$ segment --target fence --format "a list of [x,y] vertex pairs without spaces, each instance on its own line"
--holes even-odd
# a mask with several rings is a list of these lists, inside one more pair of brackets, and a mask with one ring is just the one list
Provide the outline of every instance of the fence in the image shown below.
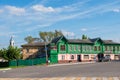
[[36,59],[23,60],[15,60],[7,62],[4,62],[0,63],[0,67],[4,67],[15,66],[26,66],[37,65],[46,63],[46,58],[38,58]]

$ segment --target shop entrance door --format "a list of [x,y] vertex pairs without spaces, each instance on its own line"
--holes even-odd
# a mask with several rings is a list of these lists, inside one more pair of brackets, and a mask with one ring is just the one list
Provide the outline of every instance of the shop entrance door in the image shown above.
[[77,55],[77,61],[80,62],[81,62],[81,55]]

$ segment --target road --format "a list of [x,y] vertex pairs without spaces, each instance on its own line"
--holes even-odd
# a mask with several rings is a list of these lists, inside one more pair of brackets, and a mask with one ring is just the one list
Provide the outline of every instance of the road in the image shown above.
[[57,66],[30,66],[22,68],[18,68],[10,70],[4,71],[0,71],[0,78],[45,78],[60,77],[120,77],[120,62],[104,62],[100,63],[96,63],[82,64],[67,65]]

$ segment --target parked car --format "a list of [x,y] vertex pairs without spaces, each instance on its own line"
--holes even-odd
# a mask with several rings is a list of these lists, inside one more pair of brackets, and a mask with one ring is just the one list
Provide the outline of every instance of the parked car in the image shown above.
[[104,56],[102,60],[104,62],[111,61],[111,60],[110,56]]

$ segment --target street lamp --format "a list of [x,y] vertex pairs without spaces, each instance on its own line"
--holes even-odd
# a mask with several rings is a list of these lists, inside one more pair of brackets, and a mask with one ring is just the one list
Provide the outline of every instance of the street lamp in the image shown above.
[[48,65],[48,57],[47,52],[46,41],[45,43],[45,48],[46,60],[46,65]]

